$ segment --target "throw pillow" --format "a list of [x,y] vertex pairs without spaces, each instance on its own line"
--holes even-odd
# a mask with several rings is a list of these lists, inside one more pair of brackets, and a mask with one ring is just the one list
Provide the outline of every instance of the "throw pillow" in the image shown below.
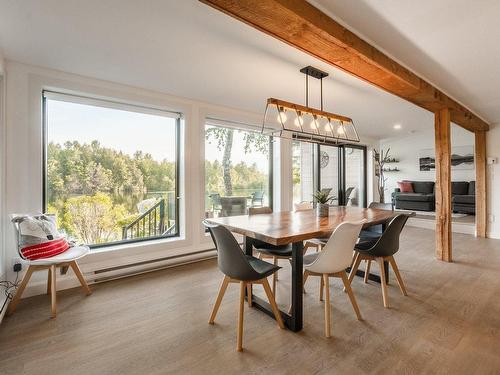
[[401,193],[412,193],[414,192],[412,183],[407,181],[403,181],[397,183]]

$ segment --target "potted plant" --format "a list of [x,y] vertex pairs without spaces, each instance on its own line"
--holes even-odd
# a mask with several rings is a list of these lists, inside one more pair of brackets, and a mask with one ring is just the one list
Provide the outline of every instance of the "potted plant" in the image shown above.
[[329,215],[329,204],[333,199],[334,201],[335,197],[328,194],[330,193],[323,191],[317,191],[313,196],[314,200],[318,203],[317,204],[316,208],[317,216],[322,217],[328,217]]

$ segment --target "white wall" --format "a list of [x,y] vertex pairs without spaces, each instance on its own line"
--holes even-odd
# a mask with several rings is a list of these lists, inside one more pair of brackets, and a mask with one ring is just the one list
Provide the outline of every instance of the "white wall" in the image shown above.
[[[122,265],[213,248],[213,244],[200,223],[204,217],[204,126],[206,116],[258,125],[262,120],[262,113],[251,113],[142,89],[8,61],[5,66],[9,76],[6,85],[6,121],[5,125],[6,165],[4,176],[6,180],[4,217],[12,212],[40,212],[42,208],[42,141],[41,94],[43,89],[51,89],[71,93],[77,93],[167,109],[184,113],[185,118],[184,143],[185,154],[183,168],[182,196],[190,199],[182,199],[184,207],[181,219],[183,230],[180,238],[117,246],[114,251],[94,251],[80,263],[84,273],[103,268]],[[275,151],[274,202],[276,210],[287,210],[292,208],[292,192],[291,144],[287,141],[278,140]],[[5,220],[2,228],[6,235],[6,264],[10,265],[11,259],[17,255],[11,223]],[[42,292],[46,281],[46,274],[35,275],[26,295]],[[70,275],[58,281],[58,288],[76,286],[76,280]],[[3,269],[12,277],[11,271],[4,265]],[[371,148],[376,141],[368,140]]]
[[486,136],[487,142],[487,156],[497,157],[497,163],[492,165],[487,165],[487,210],[488,216],[487,233],[488,237],[495,238],[500,238],[500,187],[499,183],[500,173],[500,124],[493,124]]
[[[429,130],[406,135],[401,137],[388,139],[380,141],[380,148],[384,150],[390,149],[390,156],[399,160],[399,163],[387,164],[387,167],[393,168],[397,167],[402,171],[398,172],[386,172],[385,175],[388,178],[387,183],[387,189],[385,198],[386,202],[390,202],[391,194],[397,186],[397,182],[402,180],[431,181],[435,181],[435,171],[420,171],[418,161],[420,151],[426,149],[435,149],[434,132],[433,127]],[[467,146],[474,145],[474,134],[456,125],[452,125],[451,130],[451,135],[452,147],[459,146]],[[452,181],[470,181],[475,180],[475,169],[469,170],[452,170]]]

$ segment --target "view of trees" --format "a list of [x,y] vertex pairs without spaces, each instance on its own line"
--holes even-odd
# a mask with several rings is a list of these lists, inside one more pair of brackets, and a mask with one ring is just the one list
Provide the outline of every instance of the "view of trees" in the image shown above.
[[233,195],[234,183],[237,189],[247,188],[260,189],[267,184],[267,177],[257,169],[256,163],[249,167],[246,163],[241,162],[235,166],[232,165],[231,156],[233,145],[234,134],[238,131],[243,133],[244,145],[244,151],[246,155],[252,152],[260,152],[267,155],[269,151],[269,137],[263,135],[259,133],[241,131],[230,128],[220,127],[207,127],[205,132],[207,141],[216,143],[219,150],[223,152],[222,163],[220,164],[216,161],[217,165],[206,165],[206,190],[212,192],[221,192],[221,186],[213,185],[213,178],[217,179],[220,174],[211,175],[212,168],[220,168],[217,172],[222,173],[224,193],[227,197]]
[[48,211],[57,214],[60,228],[83,242],[91,244],[104,243],[121,239],[121,228],[139,215],[136,205],[152,192],[164,193],[175,189],[175,163],[165,160],[161,162],[154,160],[149,153],[137,152],[132,156],[101,146],[98,140],[84,145],[76,141],[65,143],[64,145],[49,143],[47,153],[47,193]]
[[[175,163],[167,160],[160,161],[154,160],[150,154],[139,151],[132,156],[117,150],[103,146],[95,139],[92,143],[66,142],[62,144],[50,142],[47,147],[47,211],[57,214],[59,228],[65,231],[68,235],[88,244],[100,244],[122,239],[122,227],[130,223],[140,215],[136,204],[148,198],[166,198],[166,193],[175,191]],[[261,190],[268,185],[268,176],[257,168],[255,163],[240,162],[234,165],[231,162],[232,140],[236,130],[224,128],[209,128],[206,135],[207,140],[216,142],[223,155],[222,160],[206,161],[206,191],[230,195],[235,191],[246,189]],[[245,154],[253,151],[268,152],[269,139],[256,133],[243,132],[245,143]]]

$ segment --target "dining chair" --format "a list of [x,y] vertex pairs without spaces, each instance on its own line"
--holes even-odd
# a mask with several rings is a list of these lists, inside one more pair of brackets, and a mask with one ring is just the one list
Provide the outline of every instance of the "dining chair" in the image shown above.
[[[382,235],[383,231],[383,224],[374,225],[362,230],[359,237],[360,241],[378,239]],[[393,211],[392,204],[388,203],[371,202],[367,208],[374,209],[378,209],[382,210]]]
[[[397,281],[402,294],[406,296],[407,292],[394,257],[394,255],[399,249],[399,241],[401,232],[410,215],[404,214],[399,214],[392,219],[383,233],[378,239],[370,241],[360,241],[355,247],[355,252],[354,261],[349,276],[349,283],[351,283],[357,271],[362,260],[368,261],[365,275],[370,272],[370,265],[371,261],[375,261],[379,264],[383,302],[385,308],[389,307],[388,300],[384,261],[388,261],[392,268],[396,276]],[[368,281],[365,276],[365,283]]]
[[209,324],[214,324],[217,313],[229,283],[236,283],[240,284],[239,312],[237,336],[237,351],[242,351],[244,306],[245,290],[247,291],[248,304],[251,306],[252,290],[252,284],[258,284],[262,285],[266,294],[279,327],[283,330],[284,324],[280,312],[275,301],[275,297],[268,283],[267,277],[275,273],[280,267],[251,256],[244,254],[235,238],[229,230],[223,226],[212,224],[205,220],[203,223],[208,229],[213,240],[218,253],[218,266],[221,271],[225,275],[221,285],[209,319]]
[[[272,258],[273,264],[277,266],[279,259],[286,259],[291,262],[292,256],[292,244],[282,245],[275,245],[269,244],[265,242],[254,239],[253,238],[252,243],[255,249],[257,250],[259,259]],[[273,212],[272,208],[268,207],[249,207],[249,215],[268,214]],[[273,273],[272,286],[272,290],[274,295],[276,295],[276,284],[278,280],[278,272]]]
[[348,294],[349,298],[358,320],[362,319],[356,300],[347,277],[346,268],[350,265],[352,257],[352,253],[360,231],[365,220],[358,222],[345,222],[338,225],[323,248],[321,252],[314,253],[304,256],[304,264],[305,266],[303,279],[304,285],[309,276],[316,276],[320,277],[320,300],[322,300],[323,288],[325,293],[325,336],[330,337],[331,333],[330,308],[330,300],[329,277],[337,277],[341,279]]
[[89,246],[74,246],[62,253],[49,258],[41,258],[34,260],[29,260],[23,257],[19,244],[19,225],[14,219],[21,215],[10,215],[13,222],[18,245],[17,248],[19,256],[23,259],[23,263],[27,264],[28,268],[17,290],[15,295],[8,306],[7,315],[12,314],[16,309],[29,282],[34,271],[48,270],[47,287],[47,294],[51,294],[51,317],[55,318],[57,314],[56,282],[57,268],[62,269],[61,273],[65,273],[68,268],[71,267],[87,296],[92,293],[78,265],[77,261],[87,255],[90,251]]

